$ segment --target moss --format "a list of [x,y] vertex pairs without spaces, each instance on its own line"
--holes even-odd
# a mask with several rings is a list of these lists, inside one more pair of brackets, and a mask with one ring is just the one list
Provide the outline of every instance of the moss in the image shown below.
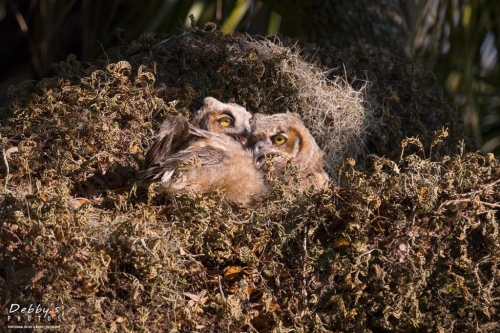
[[[320,332],[477,330],[494,332],[499,326],[498,299],[500,293],[498,223],[500,163],[494,156],[448,149],[458,145],[457,135],[450,126],[448,138],[440,126],[431,133],[420,119],[377,114],[378,107],[368,109],[370,95],[336,78],[328,79],[324,69],[304,59],[304,49],[263,39],[198,30],[165,39],[147,34],[128,47],[107,50],[104,59],[82,63],[72,57],[54,67],[59,75],[34,85],[28,83],[9,89],[12,102],[0,129],[0,139],[7,163],[0,163],[0,292],[2,304],[58,303],[63,306],[61,330],[100,331],[305,331]],[[284,196],[279,183],[268,202],[253,211],[225,205],[219,192],[201,196],[191,192],[168,198],[140,186],[137,173],[160,121],[171,113],[190,117],[207,95],[248,106],[249,110],[267,113],[299,111],[328,156],[329,170],[336,183],[327,191]],[[420,103],[413,95],[417,86],[398,84],[398,97],[385,110],[404,109],[406,96],[420,113],[436,101],[423,92]],[[378,134],[388,126],[392,129],[381,151],[394,150],[389,154],[370,155],[371,169],[356,168],[353,156],[362,159]],[[443,102],[428,111],[452,109]],[[351,121],[342,122],[335,118],[351,114]],[[370,91],[381,91],[375,80]]]

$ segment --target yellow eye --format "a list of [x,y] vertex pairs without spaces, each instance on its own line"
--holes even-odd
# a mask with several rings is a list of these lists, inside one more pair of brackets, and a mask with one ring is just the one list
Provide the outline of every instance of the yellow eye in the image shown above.
[[287,140],[288,139],[284,136],[280,134],[273,136],[272,139],[273,144],[278,145],[283,145]]
[[219,119],[219,123],[224,127],[228,127],[232,125],[233,124],[233,120],[231,118],[227,117],[222,117],[224,118]]

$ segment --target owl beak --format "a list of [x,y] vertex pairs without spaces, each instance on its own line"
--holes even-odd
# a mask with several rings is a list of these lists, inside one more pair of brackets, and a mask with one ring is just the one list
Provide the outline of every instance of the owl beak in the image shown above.
[[260,141],[256,143],[253,149],[253,154],[254,158],[257,158],[263,155],[264,155],[263,149],[264,151],[264,145],[265,145],[263,141]]
[[255,159],[255,165],[257,169],[260,169],[264,166],[266,159],[264,155],[262,155],[256,158]]
[[263,154],[263,149],[264,145],[263,142],[258,142],[255,146],[253,150],[253,154],[255,162],[257,169],[258,169],[262,168],[265,163],[266,158],[264,152]]

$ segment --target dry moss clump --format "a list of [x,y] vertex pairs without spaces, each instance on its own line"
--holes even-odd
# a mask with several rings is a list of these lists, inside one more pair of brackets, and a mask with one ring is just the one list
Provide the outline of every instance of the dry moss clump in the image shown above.
[[[329,167],[338,184],[327,191],[284,196],[279,183],[268,202],[255,210],[237,209],[224,203],[220,192],[202,196],[190,193],[168,198],[141,187],[136,176],[159,121],[169,114],[191,115],[207,95],[248,106],[250,110],[268,113],[300,111],[313,132],[328,152],[329,162],[363,151],[365,130],[347,129],[332,139],[332,131],[345,125],[331,116],[353,109],[360,124],[372,118],[361,95],[346,85],[327,80],[323,70],[299,57],[298,50],[264,40],[255,41],[243,36],[196,30],[190,33],[161,40],[147,34],[127,48],[109,50],[104,59],[82,64],[72,57],[55,67],[59,75],[34,85],[27,83],[9,90],[14,103],[3,114],[0,138],[5,160],[0,166],[0,283],[1,314],[6,319],[10,304],[55,304],[63,307],[61,331],[180,332],[194,331],[323,332],[480,331],[493,332],[500,328],[499,300],[500,292],[498,227],[500,200],[500,163],[493,155],[482,156],[475,153],[450,154],[445,148],[459,143],[446,140],[444,130],[433,133],[425,143],[413,138],[399,141],[392,159],[372,155],[372,169],[364,171],[353,169],[351,160]],[[350,142],[337,149],[333,143],[344,139]]]
[[433,72],[423,70],[417,65],[397,56],[384,53],[366,54],[355,52],[349,54],[331,47],[325,50],[309,45],[303,45],[305,53],[317,54],[323,65],[331,68],[330,75],[335,76],[346,77],[348,82],[353,88],[364,92],[365,102],[371,111],[372,121],[369,130],[370,135],[367,142],[369,152],[395,159],[400,152],[402,140],[407,137],[418,137],[425,148],[425,154],[429,157],[429,152],[435,132],[444,127],[448,129],[450,140],[444,141],[439,152],[442,156],[458,153],[458,142],[463,140],[468,151],[474,151],[480,149],[470,133],[466,132],[459,109],[445,95]]
[[[337,167],[345,157],[363,157],[366,152],[365,145],[368,129],[373,122],[371,118],[372,109],[365,107],[362,92],[355,90],[341,78],[327,79],[327,70],[303,59],[299,54],[301,49],[296,45],[284,46],[277,37],[256,40],[242,35],[223,35],[216,31],[209,32],[198,30],[192,33],[161,39],[153,35],[145,35],[125,49],[116,48],[107,52],[102,67],[109,62],[128,61],[137,68],[143,65],[152,70],[153,77],[149,78],[157,88],[154,93],[154,97],[160,97],[167,103],[176,101],[178,108],[187,115],[200,107],[205,96],[213,96],[225,102],[234,102],[244,106],[251,111],[269,114],[288,112],[300,113],[305,123],[325,152],[329,172],[334,175]],[[84,74],[68,62],[55,67],[59,74],[64,76]],[[152,109],[149,116],[161,124],[165,114]],[[88,69],[84,72],[90,74]]]

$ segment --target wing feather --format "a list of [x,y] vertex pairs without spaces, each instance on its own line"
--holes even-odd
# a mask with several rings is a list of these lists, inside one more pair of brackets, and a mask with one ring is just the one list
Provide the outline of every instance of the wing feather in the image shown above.
[[222,150],[213,147],[194,144],[176,153],[164,157],[142,172],[142,177],[149,180],[156,181],[160,180],[163,181],[166,174],[170,174],[169,179],[177,171],[182,172],[194,167],[208,167],[221,164],[226,159],[226,152]]
[[144,165],[144,169],[148,169],[156,164],[166,157],[185,149],[193,139],[200,138],[207,138],[205,131],[197,130],[182,116],[170,116],[172,117],[167,117],[161,125],[157,139],[146,153]]

